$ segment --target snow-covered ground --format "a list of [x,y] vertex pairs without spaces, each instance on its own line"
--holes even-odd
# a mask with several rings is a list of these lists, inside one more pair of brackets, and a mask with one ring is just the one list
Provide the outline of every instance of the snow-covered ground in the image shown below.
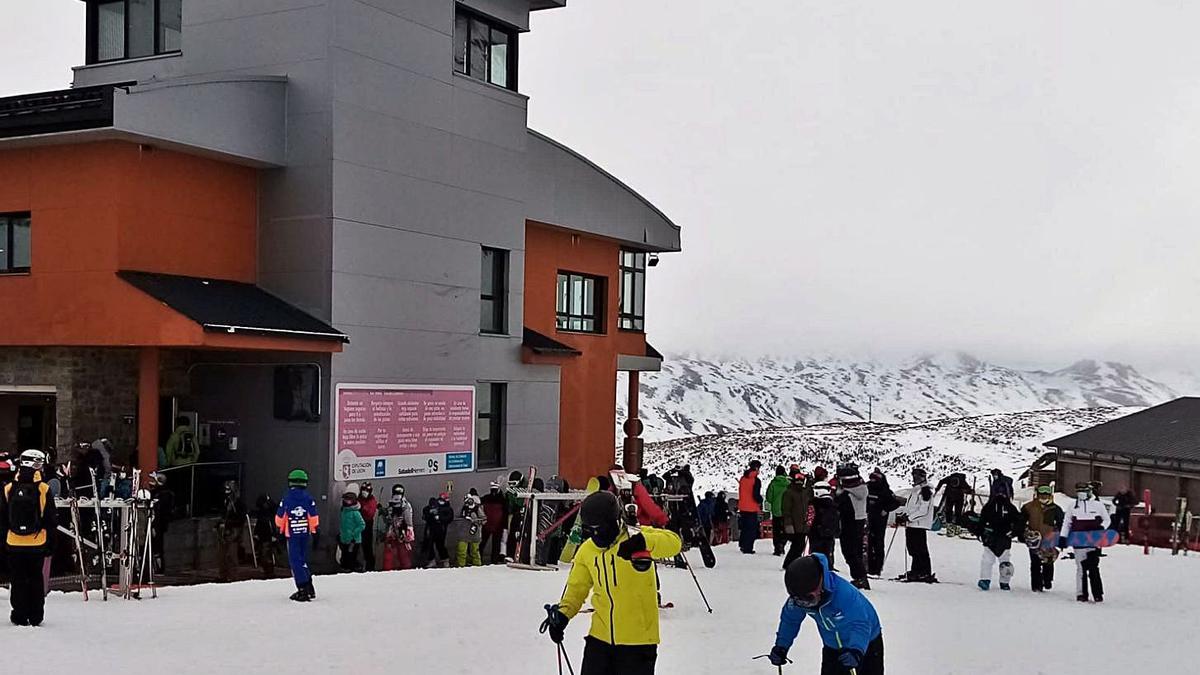
[[[481,568],[317,577],[318,600],[304,606],[286,600],[293,586],[285,580],[164,589],[157,600],[82,603],[80,594],[54,593],[48,600],[46,624],[36,629],[0,625],[0,643],[8,654],[4,673],[47,672],[70,664],[93,672],[254,673],[552,674],[558,671],[553,646],[536,628],[544,616],[542,604],[557,601],[566,572],[533,572],[491,567]],[[1200,557],[1173,557],[1161,550],[1146,558],[1134,547],[1111,548],[1102,565],[1107,592],[1103,605],[1082,605],[1074,600],[1072,560],[1059,561],[1055,590],[1044,595],[1029,592],[1025,549],[1014,549],[1018,572],[1012,592],[976,590],[980,545],[974,541],[930,538],[934,567],[945,583],[933,586],[878,581],[870,594],[883,620],[888,672],[901,675],[920,673],[1021,674],[1108,674],[1190,672],[1190,641],[1200,620]],[[769,542],[759,542],[757,556],[743,556],[730,546],[718,548],[719,566],[696,571],[716,612],[708,615],[686,570],[661,569],[663,594],[677,606],[663,614],[659,675],[747,674],[776,672],[762,661],[749,659],[770,649],[783,594],[780,560],[768,554]],[[784,671],[798,675],[818,672],[819,639],[809,623],[791,652],[797,663]],[[589,616],[583,614],[569,626],[567,644],[577,671]],[[888,576],[904,570],[902,532],[887,563]]]

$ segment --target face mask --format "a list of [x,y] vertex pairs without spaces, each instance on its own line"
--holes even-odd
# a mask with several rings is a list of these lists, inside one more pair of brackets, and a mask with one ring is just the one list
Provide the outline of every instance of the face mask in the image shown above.
[[619,534],[619,525],[614,521],[613,523],[596,526],[586,526],[582,528],[582,533],[585,539],[590,539],[600,548],[605,549],[612,545]]
[[370,491],[361,491],[360,493],[360,497],[365,499],[369,497],[371,493]]
[[1085,501],[1089,499],[1091,493],[1085,492],[1077,492],[1077,499],[1081,501]]

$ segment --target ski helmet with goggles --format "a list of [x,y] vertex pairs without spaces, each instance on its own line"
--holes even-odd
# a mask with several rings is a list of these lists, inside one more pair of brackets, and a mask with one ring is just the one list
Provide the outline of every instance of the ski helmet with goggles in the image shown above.
[[288,475],[288,482],[289,486],[296,486],[303,487],[308,485],[309,479],[307,472],[301,469],[294,469]]
[[812,486],[814,497],[820,498],[823,497],[832,497],[832,486],[827,482],[823,481],[819,481]]
[[1053,488],[1048,485],[1043,485],[1036,488],[1036,493],[1038,497],[1052,497],[1053,493]]
[[585,498],[581,504],[579,512],[582,533],[585,539],[590,539],[601,548],[607,548],[613,544],[619,535],[621,518],[621,507],[619,501],[615,495],[609,492],[596,492]]
[[927,472],[924,468],[918,467],[912,468],[912,478],[914,483],[921,483],[925,482],[928,478]]
[[360,494],[369,494],[373,491],[373,487],[371,483],[367,481],[363,481],[359,486]]
[[405,494],[405,487],[401,484],[397,483],[392,486],[392,494],[402,496]]
[[823,565],[815,556],[809,555],[795,560],[785,569],[784,582],[790,597],[790,601],[803,608],[809,609],[817,607],[821,602],[825,572]]
[[39,470],[43,468],[46,460],[46,455],[42,451],[34,449],[30,449],[22,452],[18,461],[18,466],[25,468],[30,468],[35,470]]

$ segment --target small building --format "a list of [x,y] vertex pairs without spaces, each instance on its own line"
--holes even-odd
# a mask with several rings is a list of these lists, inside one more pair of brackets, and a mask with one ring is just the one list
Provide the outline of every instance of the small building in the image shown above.
[[1192,509],[1200,503],[1200,397],[1184,397],[1044,443],[1057,451],[1057,479],[1060,490],[1068,491],[1080,481],[1100,481],[1103,495],[1115,494],[1123,485],[1131,488],[1140,499],[1144,490],[1150,489],[1153,511],[1163,513],[1176,513],[1179,497],[1187,497]]

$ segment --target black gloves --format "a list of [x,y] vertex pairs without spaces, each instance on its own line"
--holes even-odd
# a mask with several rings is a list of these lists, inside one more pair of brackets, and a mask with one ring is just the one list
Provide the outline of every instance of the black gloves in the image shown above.
[[650,553],[647,549],[647,544],[644,536],[639,532],[619,545],[617,553],[621,557],[630,561],[636,571],[644,572],[651,568],[653,561]]
[[838,662],[847,670],[857,669],[861,662],[863,653],[855,649],[849,648],[840,651],[838,655]]
[[782,666],[790,662],[787,660],[788,648],[780,646],[774,646],[768,656],[768,658],[771,664],[777,666]]
[[569,618],[559,610],[559,605],[544,605],[547,612],[547,617],[540,626],[539,632],[544,633],[549,633],[551,640],[557,644],[563,643],[564,637],[564,631],[569,622]]

